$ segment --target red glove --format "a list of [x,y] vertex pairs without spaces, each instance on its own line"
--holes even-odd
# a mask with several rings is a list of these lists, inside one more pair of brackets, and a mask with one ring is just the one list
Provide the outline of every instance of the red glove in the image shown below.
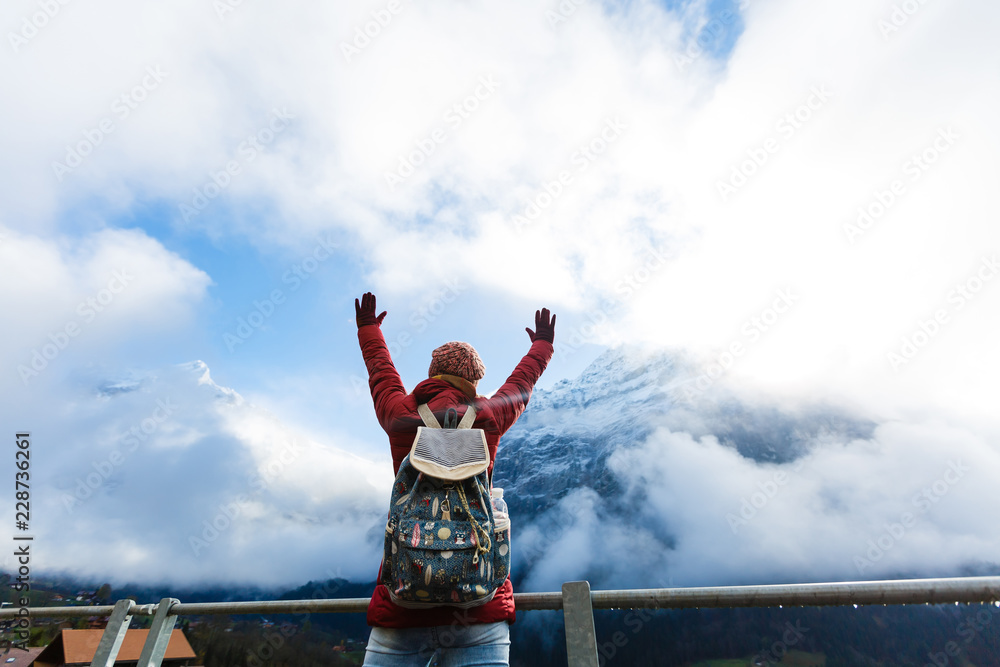
[[553,343],[554,339],[554,329],[556,317],[553,313],[550,320],[550,312],[546,307],[536,312],[535,317],[535,332],[528,328],[526,330],[532,343],[538,340],[544,340]]
[[376,298],[374,294],[366,292],[363,296],[360,302],[355,298],[356,314],[356,319],[358,328],[368,325],[374,324],[380,327],[383,320],[387,314],[386,310],[376,317]]

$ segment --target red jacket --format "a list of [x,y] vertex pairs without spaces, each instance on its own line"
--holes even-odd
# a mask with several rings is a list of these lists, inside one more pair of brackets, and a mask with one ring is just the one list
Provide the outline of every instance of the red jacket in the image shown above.
[[[443,379],[429,378],[419,383],[410,394],[406,393],[399,375],[394,366],[380,328],[376,325],[366,325],[358,329],[359,342],[369,375],[369,382],[378,421],[388,435],[393,461],[393,473],[397,473],[402,460],[410,451],[418,426],[424,425],[417,411],[418,404],[427,403],[441,422],[447,408],[455,407],[461,419],[471,401],[477,412],[473,427],[484,429],[490,456],[489,474],[491,478],[500,437],[513,425],[525,409],[533,388],[553,355],[552,343],[536,340],[503,385],[492,397],[470,396],[462,389]],[[500,621],[515,622],[515,613],[512,584],[508,578],[489,603],[466,610],[446,606],[421,610],[405,609],[392,603],[385,585],[377,585],[368,608],[367,619],[369,625],[385,627],[420,627],[448,625],[458,622],[464,625]]]

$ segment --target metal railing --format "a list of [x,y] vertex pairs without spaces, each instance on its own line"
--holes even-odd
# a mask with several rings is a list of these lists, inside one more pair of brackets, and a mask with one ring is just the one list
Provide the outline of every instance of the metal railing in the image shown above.
[[[561,592],[524,593],[514,594],[517,610],[563,610],[569,666],[574,667],[597,667],[599,663],[593,609],[649,608],[654,609],[803,606],[885,605],[1000,602],[1000,576],[881,581],[747,586],[592,591],[587,581],[564,583]],[[369,598],[271,601],[183,603],[174,598],[164,598],[159,603],[140,605],[131,600],[120,600],[114,605],[28,608],[28,617],[60,618],[110,616],[91,667],[112,667],[132,616],[153,616],[153,622],[136,667],[160,667],[176,619],[183,615],[211,615],[323,613],[364,613],[367,609]],[[8,608],[0,610],[0,619],[23,618],[23,610]]]

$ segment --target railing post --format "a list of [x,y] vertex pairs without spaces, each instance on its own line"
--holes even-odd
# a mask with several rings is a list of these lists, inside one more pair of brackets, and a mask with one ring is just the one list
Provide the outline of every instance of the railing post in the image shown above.
[[179,599],[171,598],[163,598],[158,605],[147,639],[143,647],[136,667],[160,667],[172,632],[177,619],[176,615],[169,614],[171,607],[179,603]]
[[599,667],[595,627],[589,581],[565,582],[562,587],[562,596],[568,660],[569,667]]
[[117,601],[111,615],[94,656],[91,667],[113,667],[122,643],[129,626],[131,618],[130,612],[135,602],[129,599],[122,599]]

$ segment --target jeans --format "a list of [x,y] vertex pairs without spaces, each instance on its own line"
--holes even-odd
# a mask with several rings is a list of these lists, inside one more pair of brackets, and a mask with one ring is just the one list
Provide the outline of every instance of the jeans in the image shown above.
[[369,667],[508,667],[510,642],[508,622],[501,621],[495,623],[461,626],[457,625],[399,629],[376,627],[372,628],[363,665]]

